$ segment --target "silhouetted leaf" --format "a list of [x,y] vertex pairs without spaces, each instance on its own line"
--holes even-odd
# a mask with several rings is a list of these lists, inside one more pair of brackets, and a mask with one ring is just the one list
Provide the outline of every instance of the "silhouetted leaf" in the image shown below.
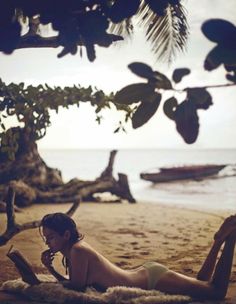
[[233,24],[228,21],[221,19],[210,19],[203,23],[202,27],[202,31],[206,37],[210,40],[219,44],[222,44],[228,47],[235,47],[236,45],[236,28]]
[[204,68],[209,71],[210,71],[217,68],[218,67],[223,63],[227,65],[235,65],[236,63],[236,48],[234,49],[225,48],[224,46],[220,46],[218,45],[210,51],[207,56],[204,63]]
[[167,0],[145,0],[145,1],[152,11],[156,13],[157,15],[162,16],[165,14],[165,11],[169,4]]
[[132,117],[132,125],[134,129],[138,128],[145,124],[156,112],[159,106],[161,99],[161,94],[157,93],[155,93],[152,97],[152,102],[148,102],[146,101],[141,103],[140,105],[135,112]]
[[236,65],[228,65],[224,64],[224,67],[227,72],[229,72],[236,71]]
[[94,61],[96,57],[95,46],[92,44],[86,44],[86,48],[87,58],[88,58],[90,62],[93,62]]
[[154,72],[150,66],[146,64],[139,62],[134,62],[130,64],[129,63],[128,67],[133,73],[141,77],[149,79],[154,77]]
[[117,103],[129,105],[129,104],[136,103],[142,100],[148,100],[150,96],[154,93],[154,89],[155,89],[154,85],[143,83],[135,83],[137,84],[132,84],[127,86],[123,88],[115,94],[114,99],[115,102]]
[[235,72],[232,76],[232,74],[226,74],[226,76],[227,80],[231,81],[235,83],[236,83],[236,76]]
[[179,5],[181,0],[168,0],[168,2],[172,5]]
[[189,74],[190,74],[191,70],[187,68],[177,68],[179,69],[175,69],[173,73],[172,78],[175,83],[179,83],[182,79],[185,76]]
[[113,132],[114,133],[118,133],[120,131],[120,127],[116,128]]
[[169,79],[163,74],[157,71],[154,71],[154,78],[151,79],[151,83],[155,84],[156,88],[167,89],[165,90],[172,89],[172,85]]
[[21,25],[20,24],[17,20],[15,20],[0,27],[0,51],[1,51],[7,54],[11,54],[17,46],[20,40]]
[[163,106],[163,110],[166,116],[169,118],[173,120],[174,118],[174,114],[176,109],[178,105],[178,102],[176,98],[174,97],[170,97],[172,98],[167,99],[164,104]]
[[137,11],[139,7],[140,3],[140,0],[134,0],[126,2],[128,1],[126,0],[116,0],[110,9],[108,16],[109,16],[112,22],[117,23],[118,23],[124,20],[124,19],[132,17]]
[[192,102],[196,105],[197,109],[207,109],[213,104],[212,101],[212,97],[208,91],[204,88],[188,88],[186,89],[187,93],[187,100],[191,101]]
[[177,108],[175,112],[175,116],[176,128],[179,133],[182,137],[186,143],[191,144],[195,142],[197,138],[199,130],[199,121],[197,113],[196,105],[192,102],[190,102],[186,100],[181,103]]

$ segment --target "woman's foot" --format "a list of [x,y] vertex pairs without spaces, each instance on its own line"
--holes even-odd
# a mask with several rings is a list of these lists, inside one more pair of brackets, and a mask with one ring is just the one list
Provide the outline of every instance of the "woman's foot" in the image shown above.
[[223,223],[220,227],[218,231],[216,232],[214,236],[214,240],[223,241],[236,229],[236,215],[232,215],[225,219]]

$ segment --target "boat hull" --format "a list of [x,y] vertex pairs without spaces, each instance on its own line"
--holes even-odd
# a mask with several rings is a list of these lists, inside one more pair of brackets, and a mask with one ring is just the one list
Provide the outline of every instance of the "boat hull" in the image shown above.
[[145,172],[140,174],[140,178],[144,180],[150,181],[154,183],[158,183],[165,182],[180,180],[193,179],[197,179],[206,177],[211,176],[216,174],[225,167],[227,166],[225,165],[203,165],[199,166],[189,166],[170,168],[161,168],[159,173],[145,173]]

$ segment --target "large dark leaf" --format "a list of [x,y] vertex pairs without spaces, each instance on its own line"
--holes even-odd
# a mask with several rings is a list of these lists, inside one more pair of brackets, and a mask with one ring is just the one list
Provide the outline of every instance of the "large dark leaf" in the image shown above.
[[134,0],[130,1],[124,0],[116,0],[113,5],[110,9],[109,14],[109,16],[112,22],[117,23],[118,23],[124,20],[124,19],[132,17],[137,11],[139,7],[140,3],[140,0]]
[[163,109],[163,110],[165,114],[168,118],[173,120],[175,116],[173,115],[175,115],[175,111],[178,105],[178,102],[176,98],[174,97],[170,97],[172,98],[167,99],[164,104]]
[[146,102],[142,102],[135,112],[132,117],[132,125],[134,129],[138,128],[142,126],[148,121],[149,121],[151,117],[155,114],[159,106],[161,99],[161,94],[157,93],[155,93],[152,97],[152,101],[150,102],[144,101]]
[[130,64],[129,63],[128,67],[133,73],[141,77],[148,79],[150,79],[154,77],[154,72],[150,66],[146,64],[139,62],[134,62]]
[[236,63],[236,48],[234,49],[225,48],[223,45],[218,45],[210,51],[207,56],[204,63],[204,68],[209,71],[210,71],[217,68],[223,63],[227,65],[235,65]]
[[2,51],[7,54],[11,54],[17,46],[17,45],[19,42],[20,38],[21,26],[18,21],[15,21],[13,22],[1,27],[0,30],[0,51]]
[[172,89],[172,85],[169,79],[163,74],[157,71],[154,71],[154,78],[151,79],[151,81],[154,85],[155,83],[156,88],[163,89],[167,90]]
[[172,78],[175,83],[179,83],[182,79],[185,76],[189,74],[190,74],[191,70],[187,68],[177,68],[179,69],[175,69],[173,73]]
[[224,64],[224,67],[227,72],[236,72],[236,65],[230,65]]
[[197,109],[207,109],[213,104],[212,101],[212,97],[208,91],[204,88],[188,88],[186,89],[187,93],[187,99],[192,102],[196,104]]
[[199,121],[195,104],[186,100],[181,103],[177,108],[175,112],[175,116],[176,128],[179,133],[183,138],[186,143],[191,144],[195,142],[197,138],[199,130]]
[[115,94],[114,99],[115,103],[130,105],[128,104],[136,103],[142,100],[148,100],[153,93],[155,88],[154,85],[143,83],[135,83],[137,84],[132,84],[127,86],[123,88]]
[[221,19],[210,19],[203,23],[202,27],[202,31],[206,37],[210,40],[219,44],[222,44],[228,47],[236,47],[236,28],[233,24],[228,21]]

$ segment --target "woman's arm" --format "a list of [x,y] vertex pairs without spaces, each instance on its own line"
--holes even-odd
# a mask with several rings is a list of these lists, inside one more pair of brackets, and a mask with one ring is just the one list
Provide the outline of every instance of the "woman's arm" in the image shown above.
[[52,265],[53,260],[55,255],[49,250],[47,250],[43,252],[41,256],[41,260],[43,264],[54,277],[59,281],[65,281],[69,279],[67,279],[56,271]]
[[56,271],[53,266],[51,266],[47,267],[47,268],[52,275],[59,281],[69,281],[69,280]]

